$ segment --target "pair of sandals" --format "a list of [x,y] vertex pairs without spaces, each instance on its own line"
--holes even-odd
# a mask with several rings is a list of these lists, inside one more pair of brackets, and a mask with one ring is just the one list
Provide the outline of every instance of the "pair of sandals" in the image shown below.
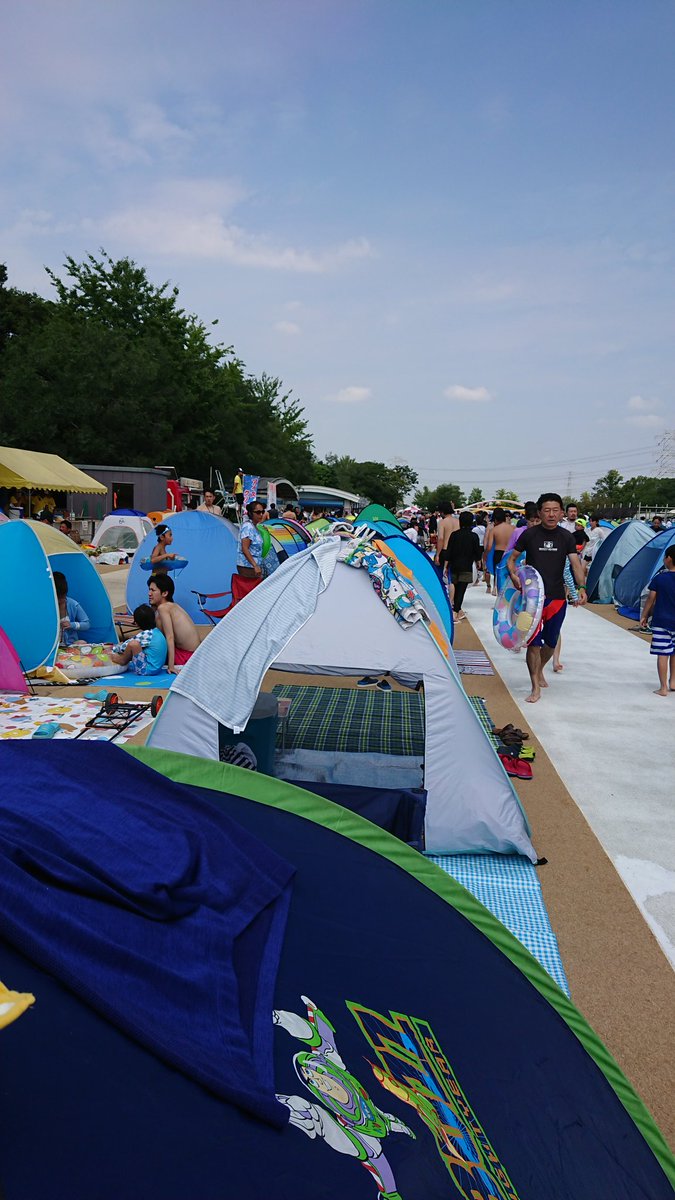
[[532,779],[533,775],[530,763],[506,753],[499,752],[499,757],[508,775],[514,777],[521,779]]
[[530,736],[528,732],[515,727],[511,723],[500,729],[494,728],[493,733],[499,740],[508,745],[521,744]]
[[384,692],[388,692],[392,691],[391,684],[385,679],[370,676],[366,676],[357,681],[357,687],[369,687],[373,686]]

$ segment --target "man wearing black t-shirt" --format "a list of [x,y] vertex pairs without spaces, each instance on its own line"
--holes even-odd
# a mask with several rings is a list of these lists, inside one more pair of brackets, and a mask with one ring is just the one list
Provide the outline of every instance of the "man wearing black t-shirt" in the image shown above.
[[528,645],[526,660],[531,682],[531,694],[525,699],[532,704],[540,699],[542,687],[548,686],[542,671],[553,654],[566,612],[566,595],[563,573],[568,556],[579,592],[579,605],[586,602],[584,575],[573,534],[558,525],[563,512],[561,496],[554,493],[544,493],[537,502],[540,524],[528,528],[521,534],[516,547],[509,556],[507,567],[515,587],[520,588],[520,583],[515,571],[516,559],[525,551],[527,564],[535,568],[543,578],[545,597],[541,625]]

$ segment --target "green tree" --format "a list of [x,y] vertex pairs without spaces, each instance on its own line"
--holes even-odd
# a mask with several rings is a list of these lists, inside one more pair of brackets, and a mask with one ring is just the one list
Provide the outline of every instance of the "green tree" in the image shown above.
[[439,485],[434,489],[425,488],[417,491],[414,497],[415,503],[427,511],[434,511],[442,501],[449,501],[457,508],[462,508],[466,503],[466,499],[459,485],[452,483],[444,483]]
[[399,465],[391,467],[379,462],[368,461],[355,464],[357,468],[354,473],[355,493],[369,497],[371,501],[382,505],[392,511],[401,506],[418,479],[417,473],[409,466]]
[[34,293],[27,293],[8,286],[8,275],[6,265],[0,262],[0,364],[2,360],[2,355],[12,339],[28,336],[48,320],[53,310],[53,304]]
[[503,502],[520,503],[518,494],[514,491],[503,488],[498,488],[494,495],[494,500],[498,502]]
[[621,494],[621,502],[631,508],[646,507],[667,509],[675,506],[675,479],[653,477],[637,476],[628,480],[622,485]]
[[383,463],[370,461],[360,462],[347,455],[341,456],[329,453],[323,461],[314,464],[311,481],[323,486],[340,488],[368,498],[373,502],[379,503],[392,510],[401,506],[406,497],[417,481],[417,473],[406,465],[388,466]]
[[468,497],[467,504],[471,505],[482,502],[484,498],[482,490],[480,487],[474,487],[471,491]]
[[67,257],[64,279],[49,271],[57,302],[26,302],[21,310],[31,316],[20,322],[0,279],[0,317],[14,322],[20,332],[6,339],[0,359],[1,414],[0,441],[32,449],[44,449],[47,432],[50,448],[75,462],[122,462],[133,466],[172,461],[184,474],[206,478],[211,465],[218,465],[228,476],[241,464],[251,471],[305,480],[313,466],[312,443],[301,405],[271,376],[252,377],[229,347],[212,343],[205,324],[179,307],[177,288],[151,283],[144,269],[127,258],[116,261],[103,252],[80,263]]
[[593,490],[593,499],[596,504],[601,503],[612,505],[616,505],[621,503],[623,477],[617,469],[612,468],[602,477],[596,480]]

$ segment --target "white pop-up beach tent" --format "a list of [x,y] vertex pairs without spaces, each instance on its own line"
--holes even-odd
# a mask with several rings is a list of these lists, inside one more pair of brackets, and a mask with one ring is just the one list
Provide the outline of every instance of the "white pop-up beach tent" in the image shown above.
[[336,676],[386,673],[407,687],[423,684],[425,701],[425,787],[427,791],[426,848],[429,853],[480,852],[521,853],[536,861],[527,822],[515,792],[464,691],[459,678],[420,621],[403,629],[376,595],[367,572],[337,562],[341,546],[338,538],[327,540],[291,558],[219,623],[177,678],[150,735],[149,745],[216,760],[219,753],[218,724],[239,732],[246,726],[267,669]]

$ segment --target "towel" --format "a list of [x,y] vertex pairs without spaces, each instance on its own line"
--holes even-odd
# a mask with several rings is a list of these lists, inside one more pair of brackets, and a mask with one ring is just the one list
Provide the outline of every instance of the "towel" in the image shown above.
[[221,809],[153,771],[110,743],[57,742],[2,743],[0,751],[4,803],[0,807],[0,935],[72,988],[85,1001],[157,1055],[219,1095],[275,1126],[285,1126],[288,1112],[274,1098],[271,1009],[294,868],[224,814]]

